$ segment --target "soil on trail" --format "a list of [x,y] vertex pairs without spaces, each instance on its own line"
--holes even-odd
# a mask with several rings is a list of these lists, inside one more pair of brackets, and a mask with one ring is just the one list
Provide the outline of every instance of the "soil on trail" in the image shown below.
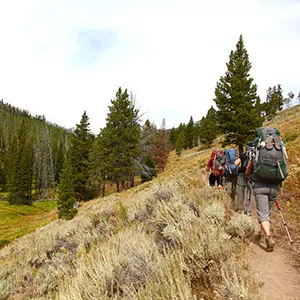
[[262,299],[273,300],[281,299],[282,300],[300,300],[300,273],[294,265],[294,258],[290,251],[281,247],[276,245],[274,252],[266,252],[263,244],[252,243],[250,246],[249,255],[249,261],[252,269],[261,283],[262,284],[261,291]]

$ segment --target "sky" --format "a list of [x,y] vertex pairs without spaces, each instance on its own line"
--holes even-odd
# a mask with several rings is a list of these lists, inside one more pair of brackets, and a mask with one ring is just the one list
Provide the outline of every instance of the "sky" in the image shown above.
[[0,97],[4,102],[28,111],[33,115],[44,115],[48,121],[66,128],[76,127],[85,110],[89,118],[91,131],[97,134],[105,126],[108,109],[119,87],[126,89],[135,96],[135,105],[140,111],[142,123],[148,120],[159,128],[164,118],[167,128],[178,127],[180,123],[188,123],[191,116],[195,122],[200,120],[214,103],[213,99],[216,84],[225,73],[230,51],[234,50],[240,35],[242,34],[252,67],[250,74],[258,88],[258,94],[264,102],[267,88],[281,83],[284,97],[291,91],[297,96],[300,90],[300,0],[209,0],[105,0],[0,0]]

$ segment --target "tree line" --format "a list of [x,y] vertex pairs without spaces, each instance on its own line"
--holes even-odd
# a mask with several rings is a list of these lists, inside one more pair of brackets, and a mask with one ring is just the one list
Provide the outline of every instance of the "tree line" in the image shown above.
[[47,122],[44,117],[37,116],[33,117],[30,113],[14,107],[1,101],[0,106],[0,187],[2,195],[6,195],[10,204],[25,204],[30,205],[34,200],[58,197],[59,217],[70,218],[77,212],[73,205],[77,202],[84,201],[97,197],[105,195],[107,186],[114,188],[117,192],[134,186],[134,182],[137,177],[143,182],[150,180],[165,168],[171,147],[165,121],[164,119],[159,129],[147,119],[142,126],[140,112],[136,107],[134,97],[126,91],[119,88],[109,107],[105,125],[97,136],[91,133],[89,119],[85,111],[75,129],[71,131]]

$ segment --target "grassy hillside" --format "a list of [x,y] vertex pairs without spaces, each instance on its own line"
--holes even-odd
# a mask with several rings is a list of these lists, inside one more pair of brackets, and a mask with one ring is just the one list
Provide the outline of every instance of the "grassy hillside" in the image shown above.
[[[170,161],[164,173],[154,180],[124,192],[88,202],[81,207],[78,215],[71,221],[56,220],[30,234],[16,240],[10,245],[0,250],[0,299],[148,299],[245,299],[260,299],[258,292],[260,284],[250,272],[248,264],[243,261],[243,252],[257,227],[252,218],[234,212],[232,200],[224,191],[209,187],[205,181],[205,168],[211,149],[200,151],[196,148],[185,152],[179,158],[171,152]],[[285,140],[289,156],[290,174],[284,185],[280,202],[287,221],[291,227],[291,233],[296,236],[294,229],[299,223],[297,212],[299,201],[299,181],[300,159],[297,149],[300,133],[299,124],[300,106],[282,112],[273,123],[280,129]],[[276,237],[288,244],[279,220],[275,222]],[[295,238],[296,248],[299,243]]]

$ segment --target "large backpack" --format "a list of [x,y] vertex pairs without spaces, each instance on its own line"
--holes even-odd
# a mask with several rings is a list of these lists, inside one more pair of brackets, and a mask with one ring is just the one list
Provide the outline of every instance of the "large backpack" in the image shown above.
[[212,166],[211,170],[216,176],[225,174],[224,173],[224,171],[226,160],[226,158],[223,151],[221,150],[213,150],[211,154]]
[[256,153],[254,161],[253,178],[254,176],[260,181],[270,183],[279,183],[285,180],[288,174],[286,159],[285,155],[286,153],[284,144],[280,136],[280,133],[278,129],[270,127],[261,127],[256,130],[256,140],[255,138]]
[[238,169],[238,168],[234,163],[235,160],[238,156],[238,152],[236,149],[232,148],[224,150],[224,154],[226,155],[226,163],[225,172],[225,176],[233,176],[237,175]]

